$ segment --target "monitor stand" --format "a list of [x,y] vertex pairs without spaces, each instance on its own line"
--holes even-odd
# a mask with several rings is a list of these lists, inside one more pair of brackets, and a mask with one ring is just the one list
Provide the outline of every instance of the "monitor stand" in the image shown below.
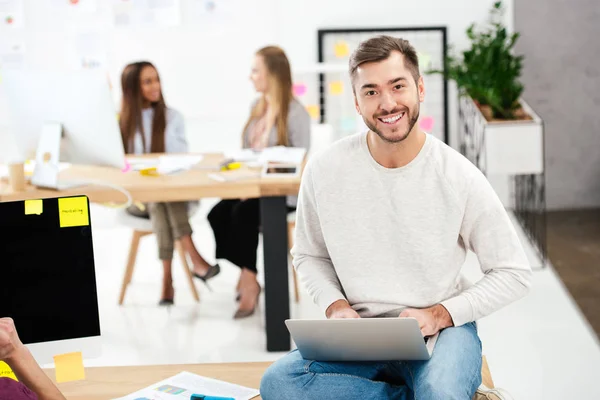
[[60,164],[60,146],[62,135],[62,124],[55,122],[48,122],[43,125],[36,153],[36,162],[31,182],[35,186],[40,188],[58,190],[63,190],[85,185],[82,183],[71,182],[59,180]]

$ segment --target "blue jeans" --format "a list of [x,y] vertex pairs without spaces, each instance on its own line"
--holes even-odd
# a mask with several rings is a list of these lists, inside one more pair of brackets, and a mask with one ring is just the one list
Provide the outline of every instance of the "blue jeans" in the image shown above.
[[426,361],[358,362],[320,362],[303,359],[296,349],[271,365],[263,376],[260,389],[263,400],[282,399],[290,400],[299,399],[353,399],[362,400],[367,399],[470,400],[481,383],[482,349],[476,325],[472,322],[458,327],[447,328],[440,332],[431,359]]

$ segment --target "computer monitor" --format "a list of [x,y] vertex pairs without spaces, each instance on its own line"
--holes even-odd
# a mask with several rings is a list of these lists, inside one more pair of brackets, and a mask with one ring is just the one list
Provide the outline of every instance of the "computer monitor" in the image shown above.
[[125,155],[117,117],[117,112],[111,96],[108,79],[105,73],[97,71],[68,71],[28,70],[3,70],[3,84],[8,102],[8,108],[10,119],[9,130],[14,136],[17,148],[24,159],[34,159],[42,130],[46,123],[58,123],[62,125],[63,135],[59,160],[75,164],[110,166],[122,169],[125,165]]
[[40,364],[51,364],[55,355],[81,351],[84,358],[95,358],[101,354],[101,336],[89,203],[87,196],[70,197],[0,203],[0,219],[2,227],[0,231],[0,317],[13,317],[20,338]]

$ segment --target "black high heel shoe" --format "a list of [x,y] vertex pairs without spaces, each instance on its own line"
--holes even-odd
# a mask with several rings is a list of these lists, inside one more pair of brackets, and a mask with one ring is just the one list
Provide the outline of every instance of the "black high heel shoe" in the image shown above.
[[193,276],[199,279],[206,285],[208,289],[212,291],[211,287],[206,283],[209,279],[213,278],[220,273],[220,268],[219,264],[215,264],[215,265],[210,267],[206,274],[204,276],[200,275],[195,272],[193,272]]

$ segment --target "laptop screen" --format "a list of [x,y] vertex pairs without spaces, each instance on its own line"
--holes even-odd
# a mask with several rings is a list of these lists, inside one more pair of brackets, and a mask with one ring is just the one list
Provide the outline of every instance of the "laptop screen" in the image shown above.
[[88,200],[85,196],[0,203],[0,317],[10,317],[14,319],[20,338],[24,344],[99,336],[100,328],[94,259]]

